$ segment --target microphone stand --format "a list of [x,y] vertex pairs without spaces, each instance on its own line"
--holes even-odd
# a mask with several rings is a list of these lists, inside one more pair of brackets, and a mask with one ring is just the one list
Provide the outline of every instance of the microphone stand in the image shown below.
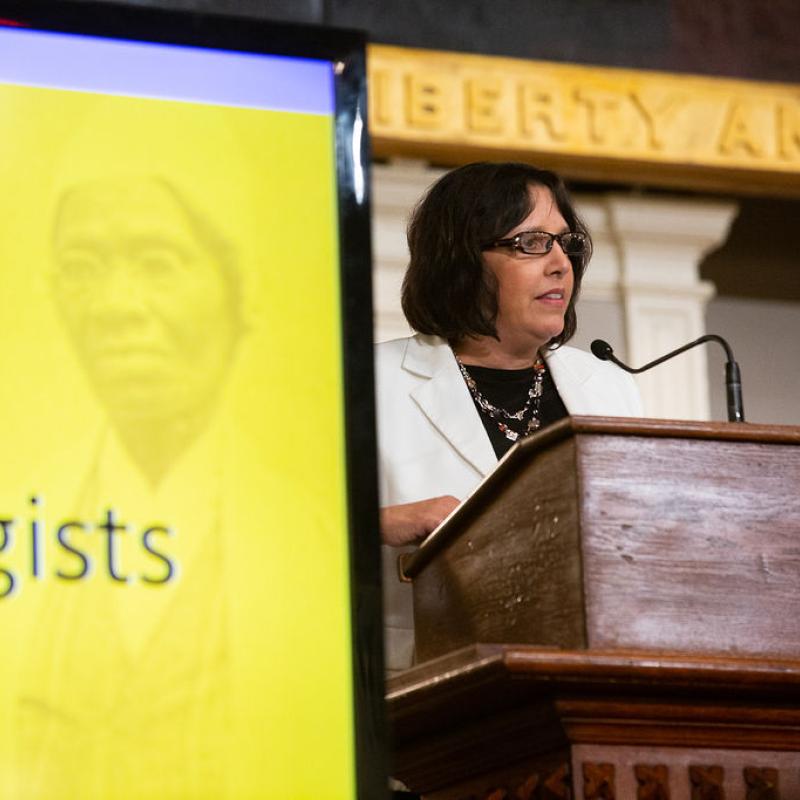
[[624,370],[632,374],[639,374],[672,358],[698,345],[711,341],[718,342],[725,350],[727,359],[725,367],[725,374],[728,420],[732,422],[745,422],[740,368],[734,358],[732,350],[726,340],[716,334],[707,334],[665,355],[650,362],[639,368],[632,368],[617,359],[610,344],[601,339],[594,340],[591,344],[591,351],[598,359],[611,361]]

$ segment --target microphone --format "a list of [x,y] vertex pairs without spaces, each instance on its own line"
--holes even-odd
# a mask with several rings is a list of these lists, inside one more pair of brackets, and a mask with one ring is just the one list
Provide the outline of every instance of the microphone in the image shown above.
[[732,422],[745,422],[740,369],[734,358],[732,350],[726,340],[716,334],[707,334],[639,368],[631,368],[617,359],[610,344],[603,340],[597,339],[592,342],[590,348],[593,354],[600,360],[610,360],[625,371],[634,374],[638,374],[658,365],[671,358],[705,342],[716,341],[725,349],[727,361],[725,367],[725,373],[728,420]]

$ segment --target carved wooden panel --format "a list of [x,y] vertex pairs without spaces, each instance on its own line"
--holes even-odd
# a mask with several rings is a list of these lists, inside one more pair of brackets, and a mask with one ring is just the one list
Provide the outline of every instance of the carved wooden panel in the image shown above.
[[539,776],[534,774],[528,777],[521,785],[516,788],[514,795],[514,800],[535,800],[538,795],[536,791],[537,787],[540,785]]
[[691,800],[724,800],[725,796],[723,784],[724,774],[723,768],[719,766],[705,766],[693,765],[688,768],[691,785]]
[[601,763],[585,762],[582,764],[584,787],[584,800],[615,800],[614,765],[609,763]]
[[669,800],[668,768],[664,765],[647,765],[641,764],[635,766],[635,776],[638,784],[637,789],[637,800]]
[[743,771],[746,787],[746,800],[780,800],[779,787],[778,788],[779,776],[778,770],[773,768],[764,768],[746,767]]
[[538,800],[571,800],[571,774],[568,763],[564,763],[556,769],[551,772],[544,780],[540,790]]
[[[532,773],[517,785],[510,785],[492,788],[481,794],[482,800],[571,800],[571,776],[568,763],[564,763],[542,777],[536,773]],[[471,794],[463,800],[475,800],[475,795]]]

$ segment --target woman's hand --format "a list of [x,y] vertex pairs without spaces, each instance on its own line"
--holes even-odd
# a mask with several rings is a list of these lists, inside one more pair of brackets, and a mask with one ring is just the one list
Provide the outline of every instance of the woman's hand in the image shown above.
[[381,537],[384,544],[400,546],[412,543],[425,537],[431,532],[458,506],[460,501],[455,497],[446,495],[415,502],[384,507],[380,511],[380,519]]

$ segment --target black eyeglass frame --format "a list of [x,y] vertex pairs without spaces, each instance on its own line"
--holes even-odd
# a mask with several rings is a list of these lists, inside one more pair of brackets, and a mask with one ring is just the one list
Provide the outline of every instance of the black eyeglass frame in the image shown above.
[[[576,231],[569,231],[558,234],[537,230],[521,231],[513,237],[496,240],[481,247],[482,251],[501,247],[509,247],[529,255],[544,255],[552,251],[553,243],[557,240],[563,252],[567,255],[577,256],[586,253],[587,238],[584,233]],[[529,234],[535,234],[548,237],[544,251],[531,251],[522,246],[521,237]],[[566,248],[564,242],[566,237],[571,237],[580,242],[580,249],[574,250]]]

